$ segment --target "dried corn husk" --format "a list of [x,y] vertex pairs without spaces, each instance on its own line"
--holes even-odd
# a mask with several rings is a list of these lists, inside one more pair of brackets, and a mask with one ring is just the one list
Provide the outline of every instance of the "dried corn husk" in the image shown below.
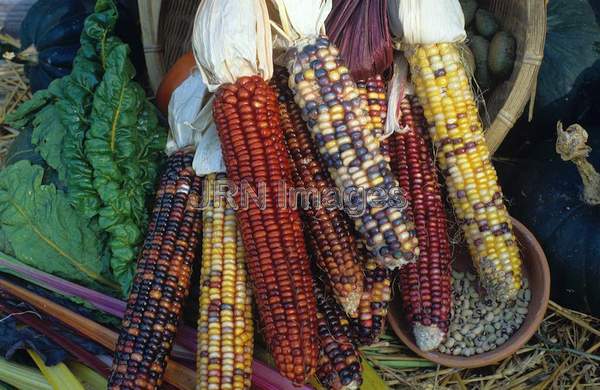
[[388,7],[391,32],[404,43],[411,45],[422,44],[445,43],[462,42],[466,37],[464,16],[458,0],[389,0]]
[[383,74],[393,63],[393,47],[392,38],[388,27],[387,0],[333,0],[333,8],[326,21],[327,34],[339,49],[344,60],[351,72],[353,77],[358,80],[365,80],[370,77]]
[[223,83],[233,83],[239,78],[245,76],[259,75],[268,81],[273,73],[272,48],[272,40],[268,12],[265,0],[205,0],[200,3],[195,19],[192,40],[192,44],[195,57],[203,79],[209,90],[213,92]]
[[320,35],[325,33],[325,21],[332,9],[332,0],[271,0],[278,11],[281,25],[277,30],[287,42],[288,48],[295,47],[301,47],[310,42]]
[[196,148],[193,165],[196,174],[201,176],[213,173],[220,173],[225,172],[225,166],[222,154],[220,142],[212,116],[212,108],[213,96],[209,92],[201,77],[200,73],[196,71],[173,92],[169,105],[169,116],[170,132],[167,147],[167,155],[191,145]]

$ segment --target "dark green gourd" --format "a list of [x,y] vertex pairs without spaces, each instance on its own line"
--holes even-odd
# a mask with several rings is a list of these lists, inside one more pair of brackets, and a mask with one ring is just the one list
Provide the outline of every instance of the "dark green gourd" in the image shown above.
[[26,73],[30,81],[33,91],[45,89],[52,80],[62,77],[70,73],[73,60],[80,45],[79,41],[85,18],[93,11],[95,0],[40,0],[31,7],[22,23],[20,35],[22,50],[21,56],[25,56],[27,60],[26,67]]
[[[511,213],[533,231],[541,243],[550,263],[552,278],[552,298],[564,306],[599,316],[600,312],[600,176],[593,167],[600,168],[600,129],[589,128],[591,153],[585,143],[587,136],[581,127],[571,126],[565,131],[559,130],[559,138],[558,147],[554,141],[543,142],[533,151],[525,168],[521,170],[516,185],[512,186]],[[589,152],[589,156],[586,161],[584,155]],[[563,157],[571,161],[562,161]],[[584,186],[582,177],[586,181]]]

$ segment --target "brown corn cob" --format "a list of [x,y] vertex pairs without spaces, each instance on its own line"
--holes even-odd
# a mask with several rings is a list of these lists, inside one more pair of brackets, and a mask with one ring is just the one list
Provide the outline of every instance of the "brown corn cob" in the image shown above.
[[223,192],[226,188],[227,180],[224,175],[211,174],[207,176],[203,186],[204,206],[202,218],[203,222],[202,268],[200,279],[200,310],[198,322],[197,379],[196,390],[209,389],[249,389],[251,383],[253,343],[253,326],[250,287],[246,280],[245,254],[241,236],[235,218],[235,211],[227,202]]
[[201,180],[194,172],[191,166],[193,155],[183,152],[178,152],[169,158],[167,171],[162,175],[160,187],[156,194],[155,205],[145,242],[138,259],[137,268],[119,336],[111,375],[108,382],[108,389],[156,389],[160,387],[165,368],[179,322],[183,301],[187,295],[190,282],[192,264],[195,259],[201,224],[199,205],[201,186]]
[[373,131],[378,140],[385,132],[385,127],[387,115],[387,102],[386,85],[381,75],[376,75],[364,80],[357,81],[357,85],[361,98],[367,102],[368,106],[368,111],[373,127]]
[[359,305],[358,316],[350,319],[354,331],[356,342],[362,345],[369,345],[375,343],[379,339],[385,328],[385,324],[389,302],[391,298],[391,282],[392,272],[387,268],[382,266],[375,260],[367,256],[366,251],[364,251],[364,259],[365,289]]
[[300,108],[294,103],[292,93],[287,86],[287,70],[279,69],[276,73],[272,83],[278,94],[282,128],[292,165],[292,183],[295,189],[305,191],[302,196],[308,195],[309,204],[302,205],[300,213],[309,231],[316,257],[317,264],[326,274],[335,297],[348,314],[355,313],[363,291],[363,273],[357,258],[356,242],[350,234],[346,216],[337,207],[329,208],[323,206],[333,199],[322,199],[319,205],[315,197],[331,195],[326,192],[335,187],[316,150],[305,122],[301,117]]
[[319,363],[316,374],[320,383],[328,389],[358,389],[362,381],[360,358],[357,348],[352,343],[353,338],[352,331],[347,317],[341,308],[329,293],[321,281],[317,280],[315,284],[315,295],[317,300],[318,310],[317,314],[320,349]]
[[408,321],[412,324],[417,344],[423,350],[427,351],[436,349],[447,333],[451,308],[451,264],[450,247],[446,226],[446,217],[438,180],[429,145],[426,140],[426,126],[422,108],[415,96],[406,96],[400,103],[400,129],[389,137],[392,168],[409,203],[409,209],[414,217],[420,248],[420,257],[418,263],[406,265],[400,272],[400,286],[404,308]]
[[[274,90],[259,76],[241,77],[233,84],[224,84],[217,91],[213,108],[213,114],[221,142],[229,179],[233,185],[239,186],[233,197],[238,205],[237,216],[246,252],[246,263],[267,342],[280,372],[295,383],[303,383],[315,372],[318,354],[316,319],[316,303],[312,287],[312,274],[305,246],[300,218],[297,212],[288,207],[282,207],[276,202],[286,199],[281,187],[289,180],[287,176],[290,170],[281,132],[279,108]],[[242,193],[246,191],[243,186],[248,186],[259,193],[259,202],[251,201],[245,205],[241,204]]]
[[[290,62],[291,75],[289,81],[296,102],[299,106],[326,165],[339,190],[345,194],[353,193],[363,197],[366,201],[359,205],[351,201],[345,204],[345,210],[351,215],[357,230],[365,241],[367,248],[381,264],[393,269],[418,259],[418,246],[413,222],[403,212],[401,195],[389,202],[376,205],[369,201],[375,192],[389,194],[397,187],[389,166],[381,154],[378,141],[373,135],[373,126],[369,117],[367,102],[361,98],[347,67],[343,66],[338,49],[325,37],[320,37],[299,49],[294,60]],[[358,205],[360,213],[354,213]]]

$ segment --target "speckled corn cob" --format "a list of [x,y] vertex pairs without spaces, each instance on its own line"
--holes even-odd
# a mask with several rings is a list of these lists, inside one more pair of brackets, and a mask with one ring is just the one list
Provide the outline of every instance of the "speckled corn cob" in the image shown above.
[[375,343],[384,331],[388,307],[391,296],[391,280],[392,274],[390,270],[380,265],[373,258],[364,257],[365,287],[364,292],[359,305],[358,316],[350,319],[354,331],[354,335],[357,343],[364,345],[369,345]]
[[390,145],[392,170],[409,202],[418,235],[420,251],[420,260],[401,269],[399,280],[405,314],[412,327],[418,347],[427,351],[436,349],[443,340],[448,330],[451,307],[451,264],[450,247],[446,226],[446,217],[436,171],[429,146],[425,137],[426,130],[423,110],[415,96],[406,96],[400,103],[400,130],[391,135],[387,140]]
[[202,266],[200,280],[200,305],[198,325],[197,376],[197,390],[206,389],[249,389],[251,384],[253,347],[253,325],[250,286],[246,279],[245,256],[241,235],[238,231],[234,210],[228,205],[223,192],[227,184],[226,176],[213,174],[206,177],[204,184],[204,206],[202,218],[203,224]]
[[[397,185],[391,173],[389,165],[380,152],[378,140],[373,136],[373,126],[369,117],[367,101],[361,99],[358,89],[347,68],[343,66],[337,48],[327,39],[322,37],[300,49],[290,65],[291,73],[289,84],[295,95],[295,101],[302,110],[302,115],[309,127],[323,159],[337,187],[344,195],[357,194],[371,201],[377,189],[389,195]],[[351,216],[369,251],[384,265],[392,269],[417,260],[418,248],[414,224],[403,211],[404,200],[396,193],[393,200],[375,205],[370,202],[345,202],[344,208]]]
[[477,105],[459,52],[454,44],[434,44],[414,47],[407,55],[417,94],[424,108],[425,117],[430,126],[429,131],[436,150],[436,157],[444,175],[452,205],[460,223],[474,261],[486,290],[499,299],[509,300],[514,298],[521,284],[521,261],[510,218],[503,202],[503,197],[484,137],[482,124],[478,116]]
[[[318,347],[316,319],[316,303],[312,287],[312,275],[310,262],[305,247],[300,216],[289,207],[283,207],[276,203],[287,196],[284,191],[290,169],[281,131],[279,109],[275,92],[264,80],[257,76],[240,78],[233,84],[224,84],[217,91],[213,107],[213,114],[222,146],[228,177],[238,188],[233,197],[239,207],[236,212],[246,252],[246,263],[266,340],[280,372],[295,383],[303,383],[315,372],[318,355]],[[257,202],[250,199],[246,206],[241,204],[244,187],[254,189],[261,199]]]
[[312,239],[318,266],[324,271],[334,296],[348,314],[355,313],[363,290],[363,273],[358,258],[355,240],[351,234],[346,217],[339,208],[327,208],[322,205],[328,202],[322,198],[321,204],[317,204],[314,195],[326,193],[327,189],[334,188],[334,184],[321,161],[306,125],[287,85],[288,72],[281,68],[276,73],[272,83],[278,94],[282,128],[292,163],[292,183],[296,189],[305,190],[310,195],[308,207],[300,206],[300,213]]
[[361,98],[367,101],[368,105],[368,113],[371,119],[374,134],[377,139],[384,134],[387,115],[387,99],[386,86],[384,80],[380,75],[376,75],[365,80],[361,80],[357,81],[357,85]]
[[169,355],[178,325],[184,299],[187,295],[190,282],[192,264],[195,259],[196,247],[201,226],[199,206],[201,186],[201,179],[196,176],[191,166],[193,155],[179,152],[169,158],[167,171],[162,177],[144,246],[138,258],[137,268],[118,339],[112,371],[108,384],[108,389],[156,389],[160,387]]
[[327,388],[336,390],[347,389],[358,389],[362,381],[360,358],[357,348],[352,344],[352,331],[346,316],[340,307],[328,293],[326,289],[318,279],[315,283],[315,295],[317,299],[318,310],[317,314],[320,349],[319,363],[316,374],[320,383]]

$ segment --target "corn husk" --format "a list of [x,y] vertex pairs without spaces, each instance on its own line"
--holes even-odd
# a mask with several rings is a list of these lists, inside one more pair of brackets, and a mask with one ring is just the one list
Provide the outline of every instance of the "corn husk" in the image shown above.
[[272,48],[272,40],[268,12],[265,0],[203,0],[200,4],[195,18],[192,39],[193,52],[204,82],[208,87],[209,91],[213,92],[221,85],[225,83],[233,83],[241,77],[246,76],[259,75],[268,81],[273,73]]
[[402,53],[396,52],[394,56],[393,69],[393,74],[388,86],[388,104],[384,139],[395,132],[399,132],[403,130],[400,126],[401,113],[400,108],[400,103],[406,95],[411,93],[413,88],[411,84],[407,82],[408,78],[408,62]]
[[193,165],[196,174],[201,176],[213,173],[222,173],[226,171],[219,138],[212,116],[212,107],[213,97],[198,71],[196,71],[181,84],[172,94],[169,104],[169,116],[170,132],[167,144],[167,155],[171,154],[178,150],[191,146],[196,148]]
[[278,33],[284,38],[288,48],[297,47],[301,47],[312,41],[317,37],[325,34],[325,21],[332,9],[332,0],[271,0],[273,4],[278,12],[281,25],[276,28]]
[[370,77],[383,74],[393,63],[393,44],[390,32],[387,11],[387,0],[333,0],[333,8],[326,21],[327,34],[335,45],[339,48],[342,57],[350,70],[353,77],[358,80],[365,80]]
[[404,43],[409,45],[462,42],[467,36],[464,29],[465,21],[461,6],[458,0],[389,0],[388,5],[390,28],[393,34]]

